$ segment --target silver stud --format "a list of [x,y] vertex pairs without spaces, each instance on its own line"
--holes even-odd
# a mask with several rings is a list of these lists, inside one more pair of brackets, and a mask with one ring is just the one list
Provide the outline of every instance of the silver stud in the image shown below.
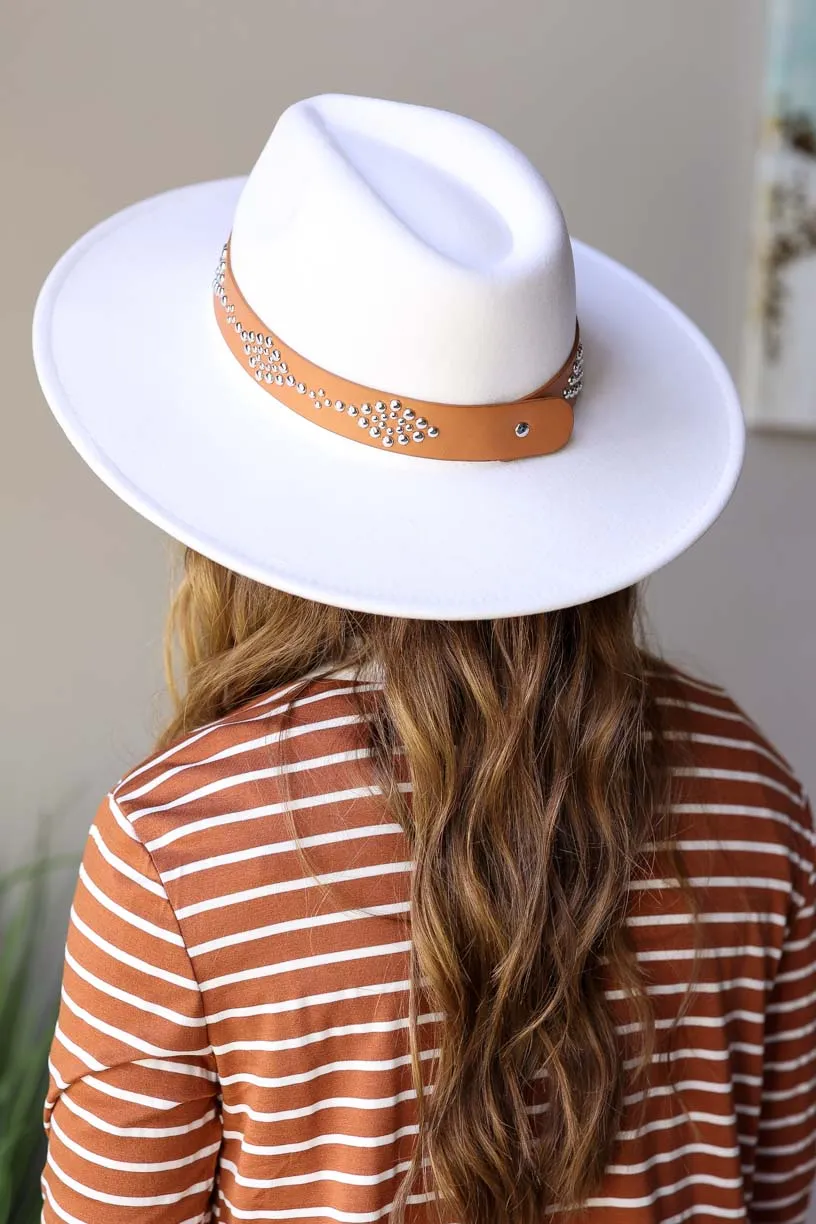
[[326,394],[324,389],[320,389],[319,388],[317,393],[319,398],[324,399]]
[[373,425],[369,431],[371,438],[377,438],[381,436],[381,429],[377,425]]
[[286,376],[286,381],[287,385],[291,386],[295,386],[295,379],[293,375],[290,374]]
[[316,397],[316,393],[314,389],[310,389],[308,394],[310,398],[315,399]]
[[392,408],[392,409],[389,413],[389,418],[392,419],[397,419],[398,415],[398,411]]
[[222,294],[221,297],[221,305],[225,308],[228,304],[228,300],[226,294]]
[[334,404],[335,409],[339,412],[343,412],[345,408],[344,402],[338,399]]
[[256,380],[261,381],[263,378],[263,374],[261,370],[256,370],[255,372],[255,376]]
[[258,363],[256,356],[249,356],[249,366],[252,368],[256,367]]
[[349,416],[354,417],[359,416],[359,411],[355,405],[351,404],[348,407],[347,411]]
[[281,370],[284,374],[288,372],[288,366],[286,362],[280,362],[280,368]]
[[432,438],[436,438],[439,434],[438,428],[434,426],[430,426],[427,431],[428,437]]
[[274,339],[272,335],[267,335],[265,339],[266,346],[270,348],[274,346]]
[[244,342],[248,342],[250,338],[250,333],[245,330],[241,330],[241,337]]
[[526,422],[519,422],[515,428],[515,433],[517,437],[522,438],[526,436],[530,430],[530,425]]
[[272,351],[272,356],[274,360],[279,361],[281,357],[280,349],[274,348]]
[[332,401],[327,397],[326,396],[323,400],[323,406],[327,407],[328,409],[331,405]]
[[300,382],[296,384],[298,393],[303,394],[307,391],[304,383]]
[[382,401],[376,401],[374,406],[377,412],[380,413],[384,411],[386,407],[385,403]]
[[365,417],[360,416],[357,423],[360,428],[367,429],[368,427],[368,422]]
[[393,446],[393,438],[390,436],[385,436],[383,439],[382,444],[384,447],[389,448]]
[[413,432],[412,438],[414,442],[419,443],[423,442],[425,437],[424,433],[420,431]]
[[283,385],[284,381],[284,376],[279,373],[275,375],[275,382],[279,385]]
[[417,429],[422,430],[426,429],[427,425],[427,420],[423,417],[418,417],[415,423]]
[[248,338],[250,342],[254,342],[256,338],[255,335],[254,331],[250,330],[248,334]]
[[389,406],[392,411],[396,413],[400,411],[402,406],[400,399],[392,399]]
[[267,383],[271,383],[274,381],[274,377],[271,372],[267,372],[264,377]]
[[249,355],[250,354],[252,350],[252,346],[248,344],[243,345],[245,354]]
[[388,427],[386,430],[387,435],[391,436],[395,433],[393,427]]
[[369,416],[372,411],[371,404],[367,402],[361,403],[361,411],[364,415]]
[[407,421],[413,421],[416,415],[414,411],[410,408],[406,408],[403,413],[404,416]]
[[409,442],[409,438],[404,434],[399,434],[397,440],[400,445],[407,445]]

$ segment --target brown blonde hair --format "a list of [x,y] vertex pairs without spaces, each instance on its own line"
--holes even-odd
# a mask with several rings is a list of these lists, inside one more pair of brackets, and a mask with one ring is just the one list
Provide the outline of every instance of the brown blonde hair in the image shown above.
[[[253,582],[189,550],[168,625],[166,662],[177,712],[158,743],[160,748],[277,686],[297,681],[317,668],[374,661],[384,669],[384,691],[376,693],[370,721],[372,755],[388,809],[404,828],[412,854],[410,1040],[420,1128],[412,1165],[395,1201],[393,1219],[401,1221],[408,1193],[431,1189],[439,1209],[465,1224],[533,1224],[548,1206],[578,1207],[599,1188],[623,1114],[624,1096],[646,1073],[657,1043],[654,1019],[625,921],[632,883],[653,871],[655,856],[679,883],[691,909],[698,948],[698,907],[670,826],[671,774],[659,712],[648,676],[665,666],[643,646],[637,587],[632,587],[583,605],[546,613],[493,620],[437,621],[386,617],[318,604]],[[415,1016],[429,1009],[443,1014],[431,1094],[424,1091]],[[618,1029],[604,989],[611,982],[630,999],[637,1021]],[[393,752],[400,744],[406,753],[412,792],[408,797],[394,785]],[[544,1074],[548,1092],[544,1115],[529,1109],[531,1085]],[[182,692],[174,681],[175,649],[180,647],[184,671]],[[668,1032],[673,1034],[691,999],[690,990]]]

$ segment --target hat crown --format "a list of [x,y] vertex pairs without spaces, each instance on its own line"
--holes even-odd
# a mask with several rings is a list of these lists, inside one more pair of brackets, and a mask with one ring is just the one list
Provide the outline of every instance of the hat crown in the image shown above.
[[451,403],[487,403],[518,398],[546,383],[562,367],[574,341],[576,312],[573,255],[566,224],[554,193],[524,155],[500,135],[475,121],[445,111],[371,98],[326,93],[294,104],[281,115],[242,190],[233,219],[231,253],[233,272],[244,297],[270,330],[312,362],[344,378],[406,396]]

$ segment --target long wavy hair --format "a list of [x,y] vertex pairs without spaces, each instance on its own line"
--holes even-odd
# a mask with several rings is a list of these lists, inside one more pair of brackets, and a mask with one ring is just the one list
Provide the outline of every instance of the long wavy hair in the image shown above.
[[[176,711],[157,744],[160,748],[275,687],[296,682],[307,672],[372,661],[383,669],[383,686],[368,713],[371,753],[386,805],[408,837],[412,856],[410,1042],[420,1128],[411,1166],[395,1198],[391,1219],[401,1224],[408,1194],[430,1190],[439,1211],[464,1224],[534,1224],[548,1205],[574,1209],[600,1189],[626,1105],[645,1100],[645,1076],[658,1044],[655,1021],[625,920],[634,882],[651,874],[657,857],[685,894],[699,948],[698,900],[690,886],[671,821],[671,766],[651,678],[666,666],[644,647],[638,588],[632,587],[580,606],[537,615],[470,621],[401,619],[323,605],[253,582],[188,549],[168,623],[165,664]],[[431,1093],[424,1086],[416,1017],[428,1008],[442,1015]],[[634,1022],[618,1026],[605,989],[611,982],[632,1004]],[[402,747],[413,789],[406,795],[395,785],[394,750]],[[531,1091],[544,1077],[546,1105],[531,1108]],[[674,1033],[691,1000],[690,989],[666,1033]]]

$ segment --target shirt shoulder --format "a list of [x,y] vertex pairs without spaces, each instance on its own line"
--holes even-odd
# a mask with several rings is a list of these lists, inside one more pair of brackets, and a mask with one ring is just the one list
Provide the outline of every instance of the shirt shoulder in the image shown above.
[[669,663],[661,661],[649,675],[652,696],[658,708],[672,759],[672,773],[684,786],[688,808],[710,809],[713,814],[751,817],[751,829],[760,832],[764,818],[768,839],[784,843],[805,868],[816,859],[816,836],[810,799],[790,762],[745,709],[722,687]]
[[248,815],[254,808],[273,806],[280,792],[283,803],[282,775],[286,774],[285,793],[295,796],[304,783],[330,790],[342,789],[363,742],[365,715],[359,696],[380,686],[376,680],[354,678],[343,670],[326,677],[309,677],[279,686],[249,700],[226,715],[183,736],[163,750],[152,752],[120,779],[111,792],[112,800],[150,852],[187,837],[215,819],[223,823]]

